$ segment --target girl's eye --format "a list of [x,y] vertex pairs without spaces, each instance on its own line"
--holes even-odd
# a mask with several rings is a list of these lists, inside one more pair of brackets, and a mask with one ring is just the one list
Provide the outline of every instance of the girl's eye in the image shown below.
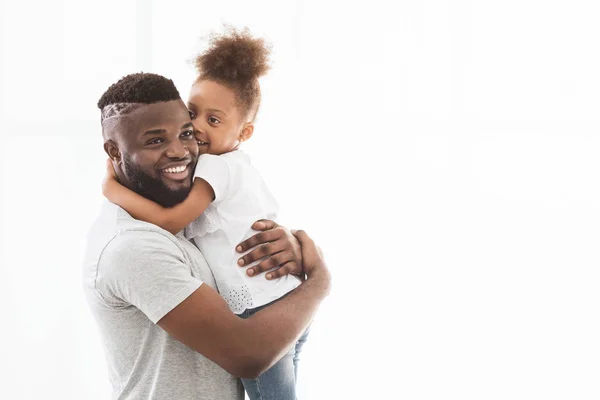
[[196,118],[196,114],[192,111],[189,111],[189,115],[192,120],[194,120]]
[[217,124],[221,122],[216,118],[211,116],[212,117],[209,117],[208,121],[213,124]]

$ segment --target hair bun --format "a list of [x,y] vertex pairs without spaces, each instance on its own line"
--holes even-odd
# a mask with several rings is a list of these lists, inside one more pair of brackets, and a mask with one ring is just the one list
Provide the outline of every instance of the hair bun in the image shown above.
[[211,34],[209,38],[209,46],[206,51],[197,56],[195,65],[200,76],[228,82],[237,82],[241,83],[255,80],[267,73],[270,68],[269,57],[271,49],[262,38],[253,38],[248,28],[237,30],[232,27],[226,27],[224,34]]

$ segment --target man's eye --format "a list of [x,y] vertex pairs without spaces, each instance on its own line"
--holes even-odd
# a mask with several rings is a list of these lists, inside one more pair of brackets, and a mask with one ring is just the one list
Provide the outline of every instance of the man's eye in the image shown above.
[[194,120],[196,118],[196,114],[194,112],[190,111],[189,110],[189,115],[192,120]]
[[208,121],[213,124],[217,124],[221,122],[216,118],[214,117],[209,117]]
[[194,133],[193,130],[188,130],[183,132],[182,131],[182,136],[187,138],[192,137]]
[[150,145],[156,144],[159,144],[163,142],[163,139],[159,138],[156,138],[151,140],[150,141],[146,143]]

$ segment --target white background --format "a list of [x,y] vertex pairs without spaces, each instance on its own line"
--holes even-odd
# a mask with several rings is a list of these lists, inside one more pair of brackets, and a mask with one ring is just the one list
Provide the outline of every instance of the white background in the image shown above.
[[86,232],[102,201],[100,186],[104,164],[97,101],[104,90],[123,75],[142,70],[172,77],[185,99],[195,73],[189,62],[204,43],[202,37],[225,22],[248,27],[274,44],[274,69],[263,81],[263,103],[254,137],[246,147],[284,208],[283,220],[289,227],[306,229],[324,249],[334,277],[334,289],[318,315],[300,367],[299,398],[308,399],[600,399],[600,282],[598,244],[600,237],[600,113],[600,9],[596,1],[475,0],[371,1],[178,1],[83,0],[43,1],[5,0],[1,2],[1,155],[1,264],[0,395],[1,399],[107,399],[110,393],[102,348],[80,286],[80,265]]

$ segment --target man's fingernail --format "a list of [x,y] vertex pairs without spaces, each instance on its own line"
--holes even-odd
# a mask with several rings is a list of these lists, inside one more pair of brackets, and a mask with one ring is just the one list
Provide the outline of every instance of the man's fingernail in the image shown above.
[[248,275],[252,276],[254,274],[254,270],[252,269],[248,269],[247,272]]
[[242,252],[242,246],[237,246],[236,249],[238,252]]
[[238,265],[243,266],[245,262],[243,258],[238,260]]
[[266,277],[267,279],[271,279],[272,278],[272,274],[267,274]]
[[257,229],[263,229],[265,226],[264,222],[258,222],[256,225]]

